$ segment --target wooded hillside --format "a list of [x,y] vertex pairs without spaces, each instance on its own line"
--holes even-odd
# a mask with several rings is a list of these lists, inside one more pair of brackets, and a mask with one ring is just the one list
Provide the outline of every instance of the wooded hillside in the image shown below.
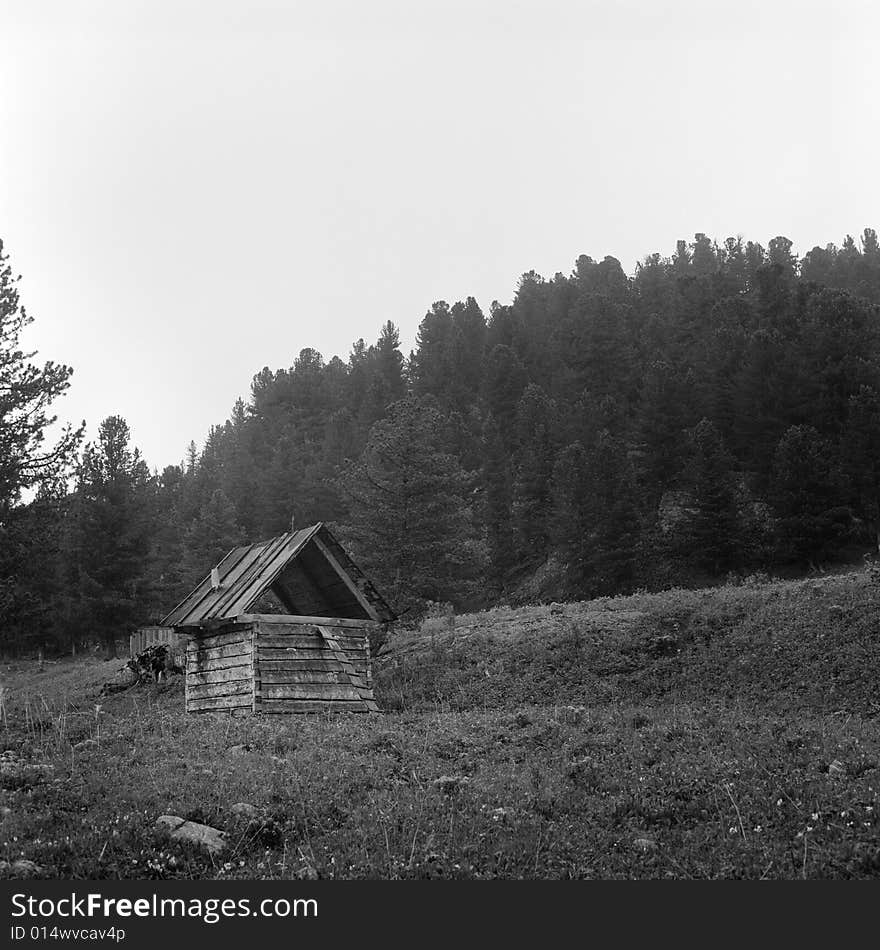
[[[874,547],[880,525],[880,253],[876,231],[867,228],[860,239],[811,250],[799,260],[786,237],[758,243],[696,235],[666,256],[651,254],[628,276],[617,259],[578,257],[571,274],[521,276],[512,303],[482,311],[474,299],[434,303],[421,321],[415,351],[404,356],[395,324],[384,322],[374,343],[357,340],[345,361],[304,347],[288,367],[261,369],[226,421],[212,428],[201,450],[192,442],[182,463],[153,473],[131,444],[126,421],[111,415],[79,457],[73,481],[45,477],[37,500],[25,506],[11,490],[2,514],[2,623],[7,645],[23,648],[38,642],[67,648],[76,639],[111,637],[165,613],[232,545],[288,531],[292,512],[298,524],[331,521],[365,571],[401,612],[432,600],[479,608],[509,598],[586,597],[829,562]],[[17,297],[3,312],[7,323],[18,310]]]

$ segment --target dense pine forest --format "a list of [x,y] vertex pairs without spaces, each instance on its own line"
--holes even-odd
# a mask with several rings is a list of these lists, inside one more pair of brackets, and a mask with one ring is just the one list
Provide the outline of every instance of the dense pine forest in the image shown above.
[[70,385],[68,366],[33,366],[18,339],[28,319],[0,244],[0,620],[5,650],[64,649],[125,636],[131,626],[160,619],[231,546],[323,520],[329,522],[400,614],[414,616],[432,601],[473,608],[499,603],[579,598],[820,567],[876,549],[880,528],[880,248],[875,230],[866,229],[860,239],[814,248],[799,260],[783,236],[762,245],[733,237],[719,244],[701,232],[667,256],[652,254],[629,277],[615,258],[578,257],[570,275],[523,274],[510,305],[493,303],[486,314],[474,299],[434,303],[421,321],[414,351],[404,355],[394,323],[385,322],[374,342],[356,341],[346,361],[304,347],[288,367],[261,369],[226,421],[210,429],[202,449],[191,443],[181,464],[151,472],[120,416],[108,415],[91,444],[70,429],[50,448],[43,439],[52,401]]

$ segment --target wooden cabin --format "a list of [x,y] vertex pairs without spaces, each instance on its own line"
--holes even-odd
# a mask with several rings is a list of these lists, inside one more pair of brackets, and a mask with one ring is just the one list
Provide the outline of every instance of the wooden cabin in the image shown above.
[[263,542],[239,547],[229,552],[202,582],[160,622],[187,637],[185,694],[187,712],[226,711],[237,713],[290,713],[338,710],[361,712],[378,710],[372,691],[369,630],[394,618],[392,611],[322,522]]

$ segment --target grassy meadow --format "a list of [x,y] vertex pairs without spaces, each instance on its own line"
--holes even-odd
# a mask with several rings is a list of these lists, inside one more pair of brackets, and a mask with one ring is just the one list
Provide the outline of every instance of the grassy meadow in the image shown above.
[[[231,717],[223,714],[185,715],[180,681],[103,696],[99,692],[124,661],[76,660],[3,662],[0,737],[0,874],[71,878],[880,878],[880,629],[880,583],[867,571],[803,581],[747,583],[700,591],[680,590],[593,601],[430,617],[416,629],[393,631],[373,661],[379,715]],[[172,841],[155,824],[162,814],[179,815],[226,831],[227,849],[214,856],[194,845]]]

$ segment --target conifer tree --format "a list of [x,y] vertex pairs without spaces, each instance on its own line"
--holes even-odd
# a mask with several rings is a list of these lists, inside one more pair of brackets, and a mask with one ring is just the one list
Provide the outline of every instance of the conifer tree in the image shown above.
[[686,467],[685,481],[691,492],[691,504],[694,512],[690,518],[686,534],[688,551],[696,565],[717,575],[728,571],[736,564],[741,551],[741,538],[736,479],[734,475],[734,460],[725,447],[718,431],[712,422],[704,418],[689,434],[691,456]]
[[131,626],[141,619],[138,614],[145,598],[147,587],[145,577],[151,527],[149,519],[150,476],[137,448],[131,449],[129,427],[121,416],[109,416],[100,425],[97,442],[86,445],[78,471],[76,491],[73,499],[64,553],[68,573],[67,586],[73,600],[70,616],[74,624],[100,638],[112,650],[117,639],[127,635]]
[[635,577],[639,526],[633,473],[624,444],[603,430],[590,453],[579,443],[574,443],[561,452],[553,469],[553,514],[554,538],[567,559],[569,577],[578,593],[590,596],[622,592],[631,589]]
[[789,428],[784,434],[774,454],[771,489],[771,501],[778,520],[781,554],[796,561],[817,564],[833,553],[851,526],[851,512],[842,502],[846,495],[830,444],[812,426],[802,425]]
[[232,549],[243,542],[243,535],[238,523],[234,505],[221,489],[216,489],[205,504],[200,508],[197,518],[188,526],[183,539],[183,571],[186,587],[192,587],[202,578]]
[[491,415],[484,426],[483,475],[484,520],[488,550],[488,561],[491,578],[497,589],[504,589],[516,564],[516,557],[512,521],[513,483],[510,460],[503,443],[500,431]]
[[539,563],[547,553],[550,534],[551,492],[551,480],[555,454],[555,431],[557,412],[556,405],[538,385],[528,384],[517,407],[516,428],[516,447],[514,456],[515,474],[513,515],[520,561],[525,565]]
[[41,367],[31,362],[35,354],[21,350],[20,334],[33,321],[20,301],[17,285],[20,278],[14,275],[0,239],[0,529],[12,506],[18,503],[23,491],[55,479],[70,469],[82,438],[83,429],[74,430],[68,425],[53,448],[45,446],[46,431],[56,419],[48,414],[51,403],[68,389],[72,368],[48,361]]
[[455,600],[464,595],[473,576],[476,554],[468,479],[457,458],[449,452],[448,418],[429,401],[410,396],[388,407],[386,417],[374,424],[361,458],[345,468],[339,484],[350,510],[343,531],[355,550],[356,560],[402,610],[430,600]]

